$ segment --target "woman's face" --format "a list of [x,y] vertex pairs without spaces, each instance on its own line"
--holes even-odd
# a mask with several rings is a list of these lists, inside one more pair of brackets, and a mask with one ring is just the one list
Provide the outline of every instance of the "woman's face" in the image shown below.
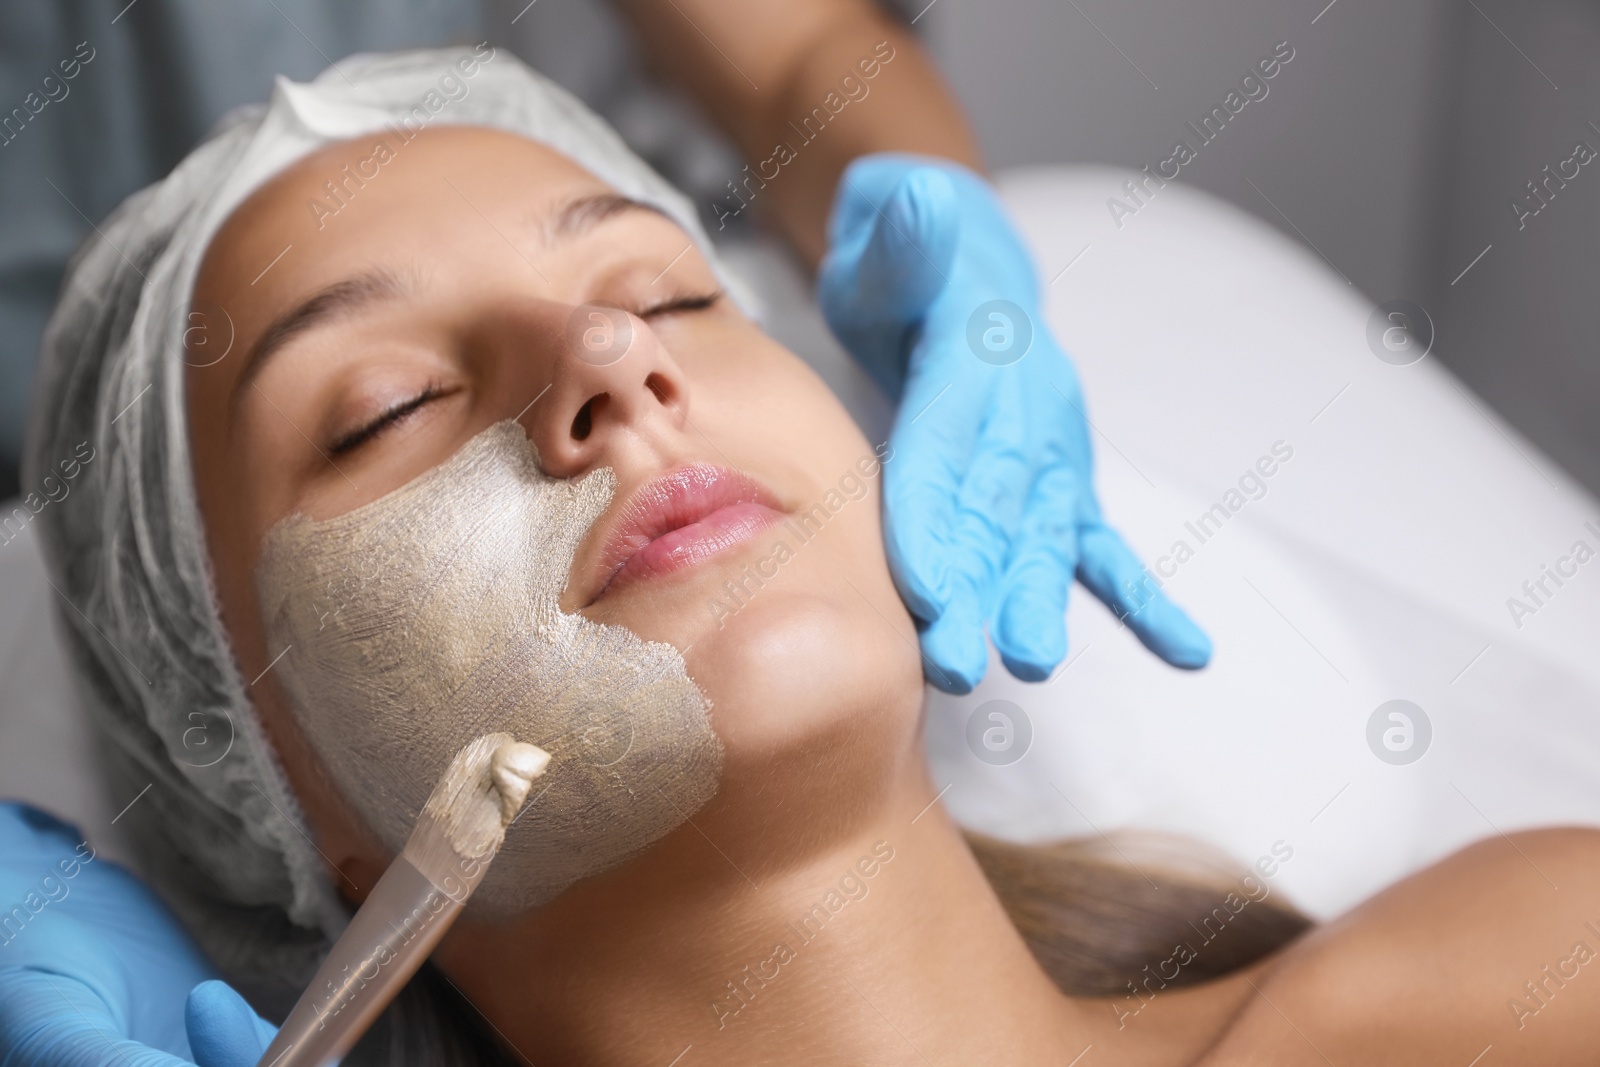
[[[427,130],[376,163],[372,136],[330,146],[308,157],[248,198],[211,242],[195,288],[196,321],[231,323],[233,346],[217,363],[192,349],[186,385],[194,470],[224,620],[251,695],[329,854],[365,872],[386,860],[295,725],[276,677],[254,578],[263,543],[273,526],[294,513],[325,521],[382,498],[450,459],[472,439],[503,419],[521,423],[546,475],[569,480],[603,467],[615,471],[616,495],[578,543],[559,608],[681,649],[725,753],[719,791],[698,825],[758,865],[777,818],[793,818],[812,835],[829,824],[845,828],[914,747],[922,687],[914,630],[890,583],[881,546],[877,498],[880,458],[815,374],[734,308],[690,238],[668,218],[627,200],[555,151],[506,133],[460,126]],[[702,493],[733,493],[737,505],[707,517]]]

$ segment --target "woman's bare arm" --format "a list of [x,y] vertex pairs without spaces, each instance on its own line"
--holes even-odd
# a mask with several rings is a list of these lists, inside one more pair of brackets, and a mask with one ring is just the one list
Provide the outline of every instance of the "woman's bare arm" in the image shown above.
[[[824,226],[838,176],[851,159],[870,152],[895,150],[937,155],[978,167],[978,151],[964,115],[914,36],[865,0],[621,0],[620,6],[634,24],[651,68],[690,92],[739,147],[754,173],[772,176],[749,184],[752,207],[768,211],[808,264],[816,265],[825,249]],[[864,78],[860,64],[865,60],[877,75]],[[843,87],[849,77],[859,88]]]
[[1327,1063],[1497,1067],[1593,1063],[1600,1040],[1600,832],[1582,829],[1552,829],[1495,837],[1469,847],[1391,888],[1289,949],[1279,964],[1254,982],[1256,992],[1232,1027],[1197,1066],[1326,1067]]

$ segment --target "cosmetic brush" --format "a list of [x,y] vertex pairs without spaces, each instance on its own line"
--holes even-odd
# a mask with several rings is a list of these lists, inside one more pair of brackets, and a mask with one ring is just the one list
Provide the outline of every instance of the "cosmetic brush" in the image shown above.
[[436,785],[399,857],[388,867],[335,944],[258,1063],[258,1067],[323,1067],[344,1056],[420,967],[463,909],[503,842],[506,827],[519,815],[533,780],[545,771],[551,757],[545,750],[503,733],[490,733],[469,743],[459,751]]

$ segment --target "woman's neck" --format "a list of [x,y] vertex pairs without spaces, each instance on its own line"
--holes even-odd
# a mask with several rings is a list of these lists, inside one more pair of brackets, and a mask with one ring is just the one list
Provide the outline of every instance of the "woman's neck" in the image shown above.
[[461,924],[440,950],[440,963],[506,1041],[532,1062],[698,1066],[723,1063],[949,1063],[1066,1064],[1098,1042],[1097,1063],[1175,1063],[1189,1058],[1209,1041],[1210,1021],[1238,997],[1216,988],[1172,995],[1124,1029],[1106,1003],[1064,997],[1036,964],[941,806],[931,802],[936,792],[919,761],[868,818],[852,820],[851,833],[822,846],[802,845],[804,859],[779,868],[738,862],[716,846],[715,813],[683,827],[644,858],[589,882],[511,928]]

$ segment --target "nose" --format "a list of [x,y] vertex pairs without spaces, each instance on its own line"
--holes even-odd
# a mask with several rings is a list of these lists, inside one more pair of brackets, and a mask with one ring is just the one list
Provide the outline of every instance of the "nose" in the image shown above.
[[687,421],[688,392],[684,376],[647,322],[621,309],[585,304],[572,312],[547,394],[526,413],[523,420],[546,474],[558,478],[574,477],[596,467],[608,465],[610,452],[637,443],[660,446],[662,436],[682,431]]

